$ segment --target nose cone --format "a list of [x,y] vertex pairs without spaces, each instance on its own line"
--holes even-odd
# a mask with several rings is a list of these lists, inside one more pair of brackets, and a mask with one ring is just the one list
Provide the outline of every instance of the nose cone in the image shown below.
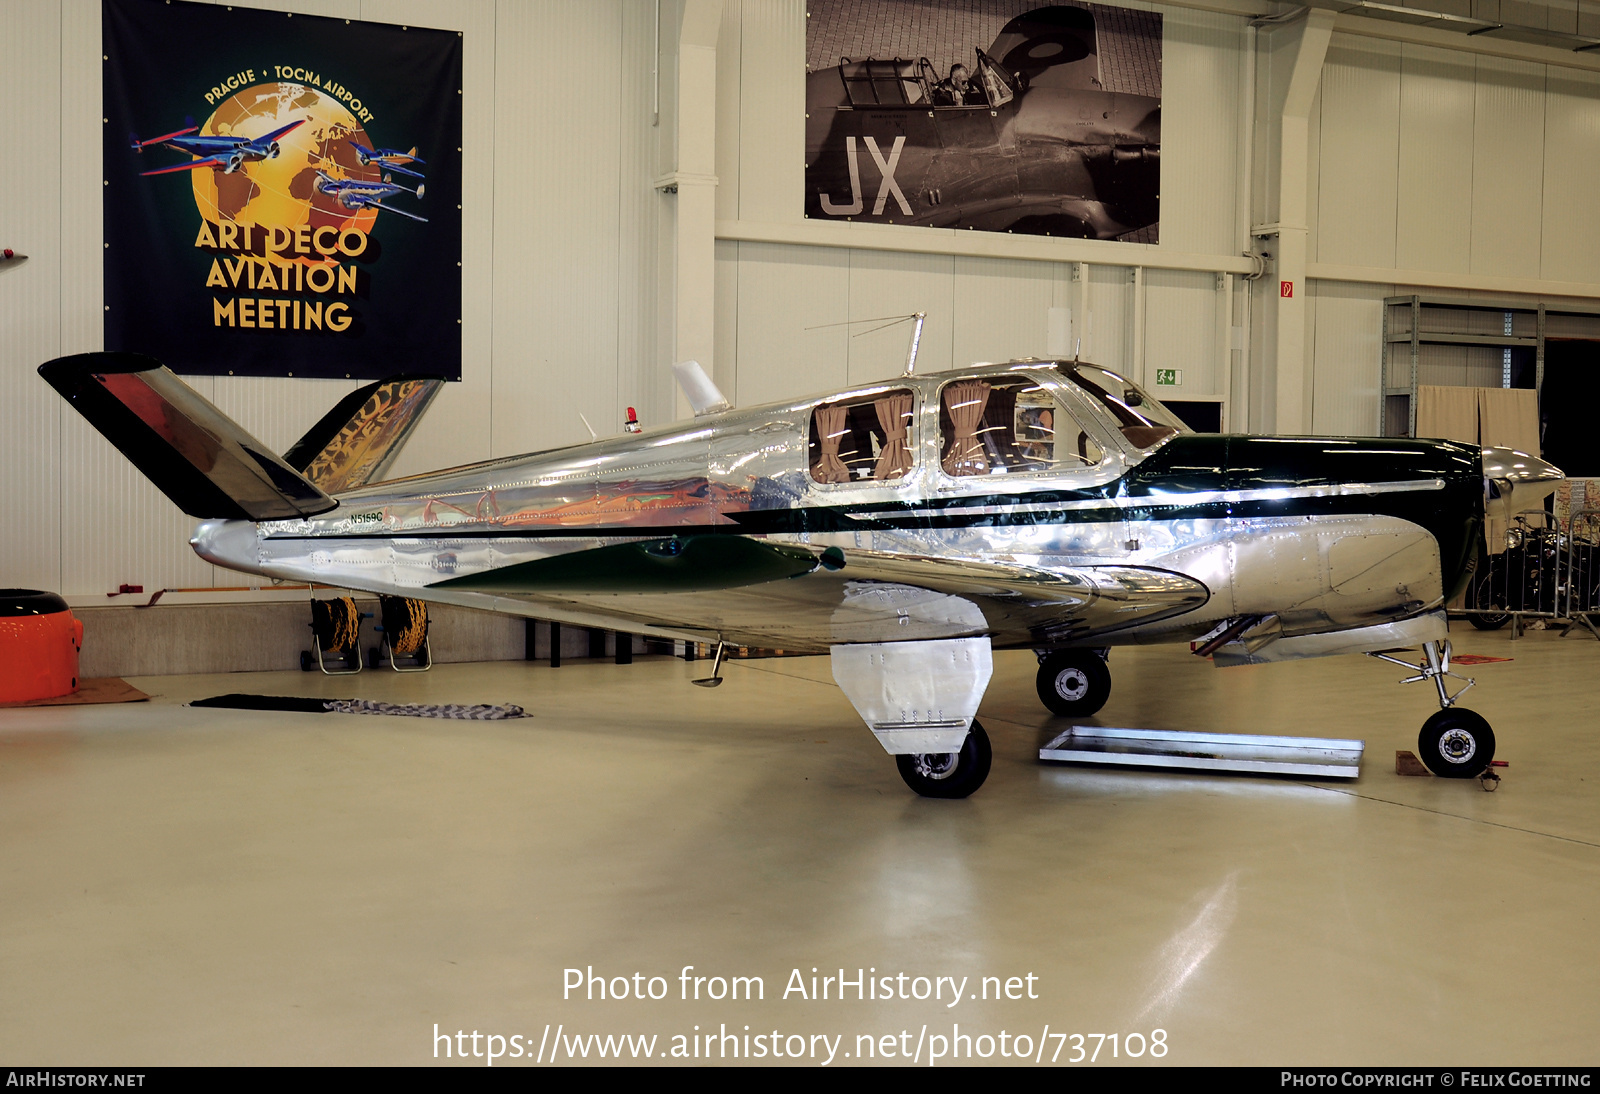
[[1508,520],[1520,512],[1539,508],[1565,476],[1561,470],[1536,456],[1521,451],[1503,447],[1483,447],[1483,466],[1487,497],[1487,515]]
[[260,565],[258,528],[254,522],[239,520],[210,520],[199,524],[189,543],[199,556],[208,561],[228,568],[245,572],[259,572]]

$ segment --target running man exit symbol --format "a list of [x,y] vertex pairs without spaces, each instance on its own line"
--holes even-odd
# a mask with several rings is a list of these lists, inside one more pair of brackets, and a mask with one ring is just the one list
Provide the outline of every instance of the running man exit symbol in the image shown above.
[[1283,298],[1292,298],[1294,294],[1293,289],[1293,281],[1280,281],[1280,296]]
[[1156,369],[1156,386],[1181,386],[1182,369]]

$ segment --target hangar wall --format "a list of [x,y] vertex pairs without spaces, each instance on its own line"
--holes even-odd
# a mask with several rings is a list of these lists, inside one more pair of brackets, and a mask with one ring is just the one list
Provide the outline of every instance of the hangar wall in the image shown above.
[[[805,0],[721,0],[715,94],[680,106],[716,133],[715,377],[743,405],[893,373],[904,359],[904,327],[853,336],[842,321],[928,310],[924,369],[1047,351],[1050,309],[1070,309],[1085,355],[1149,380],[1155,367],[1185,370],[1178,397],[1224,399],[1227,428],[1272,429],[1272,361],[1262,333],[1270,271],[1247,314],[1246,251],[1274,169],[1261,122],[1279,29],[1252,30],[1246,15],[1151,4],[1165,16],[1163,221],[1159,246],[807,222],[802,218]],[[457,29],[465,33],[464,383],[449,387],[401,461],[403,473],[583,439],[580,411],[607,433],[630,403],[651,423],[682,412],[665,377],[674,351],[676,197],[662,187],[679,134],[674,43],[685,0],[663,0],[658,64],[653,0],[270,0],[255,7]],[[1310,116],[1306,336],[1310,363],[1306,422],[1319,433],[1370,433],[1376,421],[1381,298],[1393,292],[1600,298],[1600,210],[1588,195],[1600,161],[1600,73],[1340,32],[1333,35]],[[100,347],[99,10],[98,0],[14,0],[0,7],[0,128],[14,152],[0,164],[0,242],[32,257],[0,268],[0,460],[2,584],[56,588],[87,604],[124,581],[154,588],[238,586],[242,579],[199,562],[183,545],[191,524],[34,376],[38,362]],[[266,441],[282,448],[351,385],[332,381],[216,379],[197,386]]]
[[[1052,241],[1059,260],[1029,241],[978,241],[925,230],[853,225],[862,247],[801,218],[803,5],[785,0],[728,0],[719,50],[717,377],[739,402],[775,398],[894,372],[904,359],[903,327],[853,338],[836,322],[926,309],[930,315],[921,359],[929,369],[1045,351],[1048,308],[1071,308],[1084,355],[1149,382],[1155,368],[1182,368],[1185,382],[1162,397],[1225,400],[1225,427],[1261,431],[1275,428],[1266,292],[1278,290],[1272,268],[1257,286],[1254,322],[1246,327],[1241,252],[1253,245],[1251,225],[1276,218],[1269,194],[1277,179],[1265,119],[1277,57],[1270,28],[1252,32],[1247,16],[1134,3],[1164,13],[1163,215],[1160,248]],[[1600,167],[1600,73],[1347,33],[1334,33],[1311,110],[1307,191],[1310,247],[1305,316],[1310,373],[1304,422],[1317,434],[1366,434],[1376,429],[1383,296],[1410,292],[1536,302],[1600,297],[1600,208],[1586,189]],[[1559,28],[1562,13],[1527,4],[1521,20]],[[909,243],[912,236],[946,236],[941,244]]]
[[[1525,306],[1566,299],[1517,282],[1550,282],[1584,296],[1600,295],[1600,203],[1594,200],[1594,179],[1600,176],[1600,73],[1462,53],[1428,46],[1336,34],[1327,54],[1312,122],[1310,185],[1312,269],[1339,274],[1341,280],[1313,280],[1309,321],[1314,352],[1313,424],[1317,433],[1364,433],[1376,429],[1383,296],[1415,292],[1520,301]],[[1478,277],[1510,282],[1502,291],[1466,289]]]

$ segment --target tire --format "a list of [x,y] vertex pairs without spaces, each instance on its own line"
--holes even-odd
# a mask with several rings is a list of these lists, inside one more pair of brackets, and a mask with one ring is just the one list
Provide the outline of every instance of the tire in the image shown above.
[[1447,778],[1474,778],[1489,768],[1494,755],[1496,744],[1492,729],[1483,717],[1470,710],[1453,708],[1437,712],[1424,723],[1418,739],[1418,754],[1426,766],[1437,776]]
[[[1480,630],[1488,631],[1502,629],[1513,617],[1507,612],[1494,612],[1496,613],[1472,614],[1467,617],[1471,625]],[[1480,609],[1499,607],[1494,602],[1492,586],[1492,574],[1485,573],[1474,592],[1473,607]]]
[[1092,650],[1071,650],[1051,653],[1041,663],[1036,680],[1036,687],[1040,700],[1053,714],[1066,717],[1083,717],[1092,715],[1100,710],[1109,698],[1111,687],[1110,673],[1104,659]]
[[900,775],[908,787],[923,797],[950,799],[966,798],[982,786],[990,771],[992,760],[992,750],[986,731],[975,718],[965,741],[959,752],[948,754],[899,755],[895,758]]

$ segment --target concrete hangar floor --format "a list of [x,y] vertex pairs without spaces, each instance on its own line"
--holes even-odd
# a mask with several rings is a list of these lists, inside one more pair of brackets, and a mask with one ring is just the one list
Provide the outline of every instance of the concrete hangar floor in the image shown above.
[[[1121,1064],[1592,1064],[1600,1054],[1600,930],[1600,749],[1591,697],[1600,648],[1588,638],[1480,633],[1455,625],[1457,651],[1515,658],[1476,667],[1471,704],[1494,724],[1508,768],[1496,794],[1471,781],[1397,777],[1392,762],[1433,708],[1422,687],[1395,687],[1399,669],[1359,657],[1215,671],[1176,647],[1113,652],[1114,693],[1100,724],[1362,737],[1368,750],[1356,783],[1041,766],[1035,752],[1059,726],[1036,702],[1030,653],[1001,653],[981,716],[995,742],[994,774],[969,801],[924,800],[909,792],[815,657],[733,662],[715,692],[688,686],[707,666],[674,660],[441,666],[429,674],[327,678],[297,673],[137,679],[150,704],[0,711],[0,1059],[42,1064],[357,1063],[473,1063],[524,1064],[589,1049],[588,1063],[632,1058],[644,1042],[592,1040],[593,1034],[649,1035],[652,1060],[860,1063],[1033,1059]],[[518,702],[532,717],[493,723],[188,709],[185,701],[232,690],[436,702]]]

